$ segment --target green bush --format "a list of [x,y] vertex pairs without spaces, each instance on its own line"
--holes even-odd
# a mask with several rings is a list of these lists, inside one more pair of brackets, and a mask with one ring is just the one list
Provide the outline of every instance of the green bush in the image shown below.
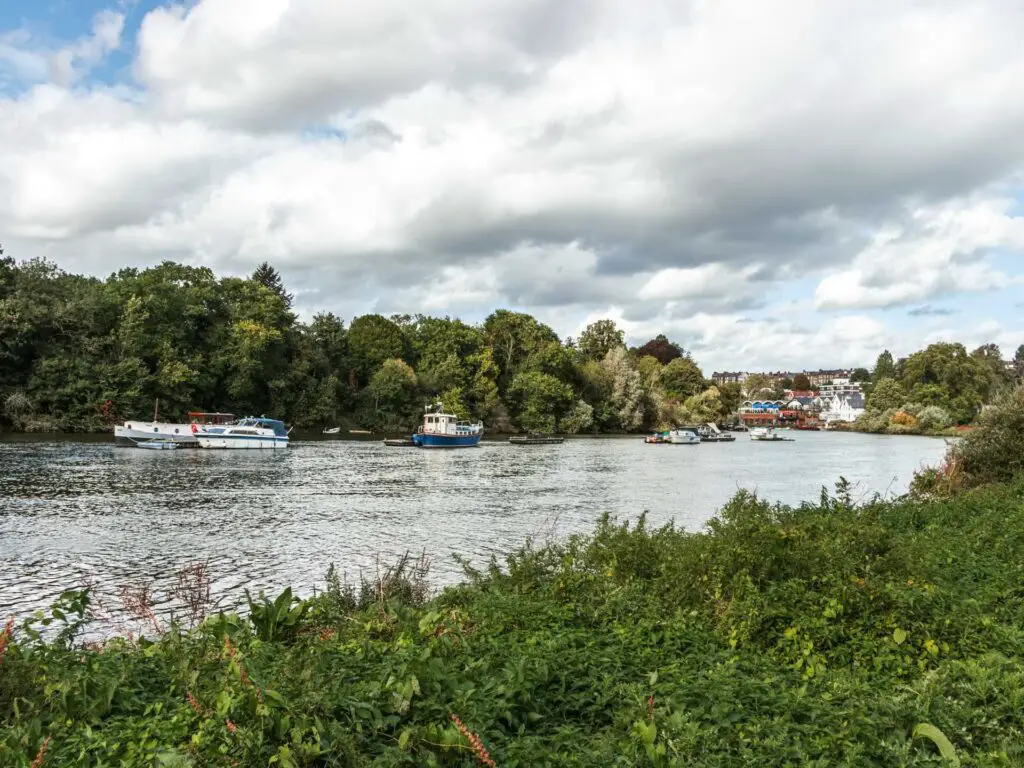
[[950,415],[940,407],[936,406],[929,406],[920,410],[917,416],[918,423],[923,430],[928,431],[938,431],[946,429],[952,425],[952,419]]
[[995,405],[983,412],[976,427],[970,430],[953,450],[953,455],[960,464],[970,483],[976,484],[1009,480],[1024,471],[1024,385],[1021,385]]

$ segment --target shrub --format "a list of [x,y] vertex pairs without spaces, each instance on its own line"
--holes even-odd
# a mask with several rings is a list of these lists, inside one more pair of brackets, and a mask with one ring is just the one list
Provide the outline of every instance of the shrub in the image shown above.
[[917,427],[917,419],[912,415],[903,410],[901,410],[894,413],[890,418],[889,422],[892,427],[897,425],[909,428],[913,428]]
[[983,413],[977,427],[969,431],[952,450],[959,460],[971,484],[1009,480],[1024,470],[1024,384]]
[[946,429],[952,425],[952,417],[943,409],[937,406],[929,406],[922,409],[917,415],[918,423],[922,430],[929,431],[937,431]]

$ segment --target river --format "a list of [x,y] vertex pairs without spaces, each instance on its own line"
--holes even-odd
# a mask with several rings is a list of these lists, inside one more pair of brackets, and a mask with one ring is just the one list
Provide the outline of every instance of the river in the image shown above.
[[214,576],[213,591],[233,604],[247,589],[272,593],[289,584],[303,594],[320,585],[331,561],[351,577],[407,550],[432,556],[431,582],[439,585],[457,580],[461,571],[451,554],[457,553],[478,564],[516,548],[529,536],[561,536],[590,530],[601,512],[632,519],[646,510],[653,525],[671,521],[695,531],[740,488],[753,490],[763,497],[793,504],[818,497],[821,489],[846,476],[857,498],[905,492],[915,469],[939,462],[945,451],[943,440],[843,433],[794,433],[793,443],[754,443],[742,434],[735,443],[692,446],[645,445],[641,438],[577,439],[555,446],[517,446],[487,441],[475,450],[439,451],[384,447],[379,441],[329,440],[295,441],[289,450],[276,452],[186,450],[158,452],[116,448],[108,441],[9,440],[0,442],[0,615],[23,615],[50,604],[63,590],[89,583],[109,599],[120,586],[151,581],[166,588],[182,565],[207,560]]

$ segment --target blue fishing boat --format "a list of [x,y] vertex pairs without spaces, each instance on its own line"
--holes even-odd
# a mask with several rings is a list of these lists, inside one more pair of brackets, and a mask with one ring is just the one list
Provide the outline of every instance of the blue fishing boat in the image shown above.
[[468,424],[459,421],[455,415],[443,413],[441,404],[437,404],[433,409],[428,407],[423,424],[412,436],[412,441],[416,446],[426,448],[455,448],[474,447],[478,445],[482,437],[484,428],[482,423]]

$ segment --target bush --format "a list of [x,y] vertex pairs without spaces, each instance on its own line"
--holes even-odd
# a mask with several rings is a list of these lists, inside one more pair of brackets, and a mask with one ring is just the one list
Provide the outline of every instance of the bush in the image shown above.
[[917,419],[912,415],[903,410],[899,410],[890,417],[890,426],[900,426],[912,429],[917,427]]
[[1021,385],[995,405],[983,412],[977,427],[969,431],[952,450],[971,484],[976,485],[988,482],[1007,481],[1024,471],[1024,385]]
[[929,406],[922,409],[917,415],[918,423],[922,430],[929,431],[938,431],[946,429],[950,427],[952,423],[952,418],[945,410],[937,406]]

